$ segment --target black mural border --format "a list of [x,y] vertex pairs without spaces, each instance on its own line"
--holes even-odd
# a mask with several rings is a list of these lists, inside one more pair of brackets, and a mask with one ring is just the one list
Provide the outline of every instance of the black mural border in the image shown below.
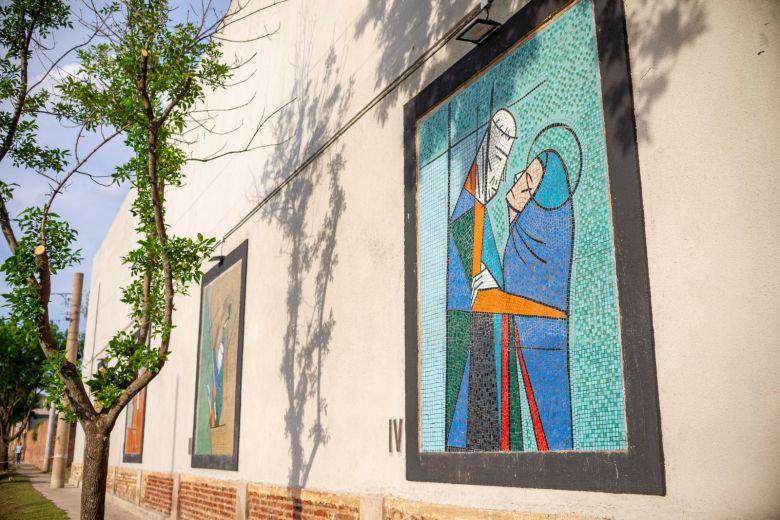
[[[193,414],[193,424],[191,442],[191,467],[215,469],[234,471],[238,471],[239,453],[241,397],[243,351],[247,265],[248,239],[244,241],[232,251],[217,265],[204,274],[201,281],[198,340],[196,348],[196,368],[195,391]],[[200,365],[200,344],[202,329],[203,298],[206,287],[232,266],[241,260],[240,304],[236,369],[235,427],[234,434],[234,450],[232,455],[217,455],[195,454],[195,435],[197,424],[197,410],[198,388]]]
[[624,9],[621,0],[595,0],[596,35],[599,55],[613,221],[622,346],[628,449],[619,451],[578,451],[534,453],[484,453],[473,452],[421,453],[419,449],[419,401],[417,266],[417,162],[416,123],[421,117],[526,37],[547,20],[572,3],[567,0],[533,0],[512,17],[484,43],[476,47],[425,88],[404,106],[405,259],[406,429],[406,479],[416,481],[660,495],[666,492],[644,221]]

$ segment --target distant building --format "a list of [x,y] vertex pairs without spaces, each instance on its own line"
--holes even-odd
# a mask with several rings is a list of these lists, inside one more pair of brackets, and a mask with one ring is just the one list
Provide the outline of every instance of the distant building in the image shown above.
[[[23,437],[23,463],[32,464],[42,470],[45,466],[46,444],[49,439],[48,435],[49,423],[49,411],[45,409],[40,409],[35,411],[30,420],[30,424],[26,432]],[[76,435],[76,425],[72,423],[71,427],[67,466],[71,465],[73,461]],[[49,452],[49,456],[50,464],[54,454],[54,444],[55,436],[51,435],[51,444]]]

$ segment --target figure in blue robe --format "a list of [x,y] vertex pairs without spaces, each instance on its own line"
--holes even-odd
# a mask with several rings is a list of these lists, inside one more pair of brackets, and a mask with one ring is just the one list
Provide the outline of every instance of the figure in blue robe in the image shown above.
[[[541,167],[541,179],[523,179],[527,200],[523,198],[524,207],[515,209],[512,190],[507,198],[510,209],[509,237],[503,260],[503,281],[505,291],[559,309],[568,315],[574,222],[571,193],[568,174],[561,158],[555,151],[549,150],[538,155],[536,165]],[[572,427],[570,387],[568,361],[568,319],[513,315],[521,356],[527,376],[526,390],[534,395],[525,397],[534,400],[538,414],[534,426],[539,450],[545,443],[549,450],[572,450]]]
[[[470,196],[468,179],[451,219],[448,292],[448,375],[452,366],[463,373],[458,386],[449,387],[448,448],[493,451],[510,449],[510,442],[519,429],[532,428],[539,451],[572,449],[571,403],[568,367],[568,328],[569,284],[574,226],[571,193],[566,167],[557,152],[549,150],[539,155],[518,177],[506,197],[509,213],[509,235],[503,259],[499,264],[489,218],[479,218],[479,202]],[[519,426],[519,419],[508,406],[514,384],[521,388],[530,409],[531,423]],[[511,338],[503,348],[512,351],[511,361],[493,355],[494,345],[504,338]],[[481,238],[481,247],[474,247],[474,237]],[[510,364],[516,360],[520,367],[515,371]],[[501,384],[508,379],[510,392]]]

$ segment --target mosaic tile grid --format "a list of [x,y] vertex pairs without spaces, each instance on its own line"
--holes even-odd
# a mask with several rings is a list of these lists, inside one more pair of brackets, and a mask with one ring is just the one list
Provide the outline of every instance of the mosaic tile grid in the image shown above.
[[446,278],[438,275],[447,271],[446,233],[447,225],[447,158],[445,154],[421,169],[419,177],[419,198],[427,202],[419,207],[419,220],[420,232],[418,236],[419,260],[420,343],[421,349],[421,400],[421,445],[423,451],[443,451],[444,424],[446,333]]
[[[447,407],[446,388],[460,389],[447,373],[447,211],[452,212],[491,114],[501,107],[509,110],[517,123],[517,139],[508,160],[506,178],[497,189],[504,194],[514,185],[514,173],[524,169],[530,158],[553,146],[568,170],[570,186],[575,190],[572,198],[574,233],[570,286],[568,337],[573,450],[614,450],[626,447],[617,295],[599,75],[592,6],[589,0],[581,0],[489,69],[478,79],[418,124],[418,160],[420,165],[419,204],[421,411],[421,451],[444,451],[448,427],[445,418],[454,414],[454,403]],[[504,197],[495,197],[486,206],[485,216],[491,227],[499,257],[504,257],[510,228]],[[519,388],[519,404],[512,409],[519,410],[523,451],[538,449],[531,425],[532,411],[521,381],[511,381]],[[495,449],[492,413],[480,413],[493,432],[471,443],[479,451]],[[500,373],[500,348],[496,348],[498,329],[491,328],[491,364]],[[551,123],[564,123],[577,138],[567,137],[566,132],[548,132],[535,141],[540,130]],[[491,388],[470,388],[468,392],[498,392],[497,411],[501,416],[501,382],[499,377]],[[518,360],[510,372],[520,379],[521,368]],[[471,367],[470,379],[480,374]],[[580,160],[577,139],[584,153]],[[449,179],[446,156],[450,155]]]
[[[477,148],[477,133],[473,133],[473,137],[465,139],[458,143],[453,143],[450,155],[450,214],[452,214],[456,204],[462,187],[468,173],[469,167],[474,158]],[[485,126],[481,129],[484,133]]]

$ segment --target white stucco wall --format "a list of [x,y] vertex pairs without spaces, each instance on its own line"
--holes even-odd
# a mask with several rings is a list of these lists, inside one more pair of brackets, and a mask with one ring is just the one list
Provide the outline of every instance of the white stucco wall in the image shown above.
[[[192,470],[187,450],[193,423],[199,288],[177,302],[171,359],[148,389],[143,468],[270,484],[304,484],[313,489],[400,497],[436,503],[521,511],[633,518],[756,518],[780,516],[780,354],[780,244],[777,240],[780,145],[780,4],[773,1],[692,0],[687,2],[628,0],[626,4],[650,277],[667,488],[665,497],[406,482],[404,454],[387,453],[387,419],[404,417],[403,104],[471,48],[467,43],[451,42],[343,134],[329,149],[225,241],[223,254],[249,238],[239,471]],[[262,144],[290,140],[278,146],[189,167],[187,185],[170,193],[169,219],[176,233],[223,236],[284,178],[479,2],[468,0],[429,2],[335,1],[325,3],[293,0],[263,14],[263,21],[233,25],[230,36],[237,39],[257,34],[258,26],[279,27],[279,34],[260,42],[226,45],[226,56],[258,54],[255,77],[228,92],[210,95],[207,106],[220,109],[256,95],[245,110],[219,113],[219,124],[227,128],[244,120],[245,127],[229,139],[242,144],[262,115],[294,98],[293,103],[260,134]],[[118,258],[132,246],[132,228],[126,202],[94,260],[90,306],[86,342],[86,368],[115,331],[129,325],[118,288],[129,279]],[[311,368],[321,356],[320,373],[292,415],[282,367],[284,349],[292,336],[299,349],[313,345]],[[287,421],[300,421],[304,470],[293,472]],[[315,423],[317,395],[328,404],[320,416],[328,438],[314,448],[308,432]],[[110,465],[121,465],[124,416],[113,433]],[[497,2],[492,16],[503,21],[525,2]],[[209,137],[199,142],[199,155],[220,147],[223,138]],[[331,319],[330,337],[320,341],[310,333]],[[320,261],[333,246],[333,262],[322,271]],[[309,266],[297,261],[296,251],[313,255]],[[326,289],[320,298],[315,287],[322,272]],[[80,460],[84,434],[78,432],[76,460]],[[297,317],[297,329],[288,332],[290,317]]]

